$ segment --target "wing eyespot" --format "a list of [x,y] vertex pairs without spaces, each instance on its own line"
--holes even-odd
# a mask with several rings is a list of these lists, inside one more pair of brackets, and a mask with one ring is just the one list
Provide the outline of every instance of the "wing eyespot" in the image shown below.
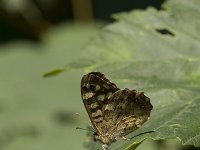
[[96,90],[96,86],[92,84],[90,85],[89,86],[89,90],[92,91],[92,92]]

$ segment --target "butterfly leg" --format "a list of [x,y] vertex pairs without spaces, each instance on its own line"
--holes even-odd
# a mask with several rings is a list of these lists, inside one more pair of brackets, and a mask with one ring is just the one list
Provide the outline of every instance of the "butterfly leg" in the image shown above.
[[107,144],[103,144],[102,146],[103,150],[109,150],[108,147],[108,145]]

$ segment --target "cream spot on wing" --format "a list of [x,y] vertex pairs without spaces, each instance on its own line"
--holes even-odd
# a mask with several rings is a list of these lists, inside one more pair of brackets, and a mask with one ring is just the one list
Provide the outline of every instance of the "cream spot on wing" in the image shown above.
[[109,92],[106,94],[106,98],[109,99],[111,97],[112,93],[113,92]]
[[105,108],[105,110],[114,110],[113,105],[109,104],[107,104]]
[[100,90],[101,88],[97,83],[95,91],[96,90]]
[[90,92],[83,94],[82,98],[87,100],[88,99],[92,97],[93,97],[94,93]]
[[99,106],[97,102],[93,103],[90,105],[90,108],[94,109],[98,107]]
[[102,111],[100,110],[95,111],[97,112],[92,113],[92,117],[101,116],[102,116]]
[[86,84],[86,87],[89,88],[90,84]]
[[98,95],[97,98],[97,100],[102,101],[106,100],[105,99],[105,95],[103,93],[102,95]]

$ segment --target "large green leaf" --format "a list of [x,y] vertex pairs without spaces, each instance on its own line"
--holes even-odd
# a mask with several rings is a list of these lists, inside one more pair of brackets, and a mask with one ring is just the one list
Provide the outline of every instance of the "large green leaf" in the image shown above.
[[117,21],[103,29],[85,48],[82,54],[74,61],[69,63],[67,67],[72,69],[81,68],[86,72],[98,70],[104,73],[122,88],[126,87],[136,89],[140,91],[145,91],[145,94],[150,97],[154,107],[151,117],[148,122],[144,124],[141,128],[131,133],[128,137],[132,137],[140,133],[153,130],[155,132],[135,137],[129,141],[119,141],[112,144],[109,149],[126,149],[131,150],[136,145],[145,139],[150,138],[156,140],[173,138],[177,138],[181,141],[183,145],[193,145],[200,148],[200,119],[199,115],[200,101],[200,16],[200,0],[170,0],[164,5],[162,10],[157,10],[153,8],[149,8],[145,11],[140,10],[113,15]]

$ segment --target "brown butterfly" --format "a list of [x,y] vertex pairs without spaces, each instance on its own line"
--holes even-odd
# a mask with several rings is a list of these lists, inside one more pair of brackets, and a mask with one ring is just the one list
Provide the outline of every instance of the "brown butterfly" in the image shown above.
[[102,146],[104,150],[107,149],[108,145],[118,139],[124,138],[124,136],[140,127],[143,123],[147,121],[150,116],[150,112],[153,108],[148,97],[145,96],[143,92],[138,92],[135,90],[131,90],[126,88],[121,90],[113,83],[106,78],[105,75],[99,72],[92,72],[83,76],[81,82],[81,93],[82,99],[91,121],[95,131],[93,135],[94,139],[99,141],[104,144]]

